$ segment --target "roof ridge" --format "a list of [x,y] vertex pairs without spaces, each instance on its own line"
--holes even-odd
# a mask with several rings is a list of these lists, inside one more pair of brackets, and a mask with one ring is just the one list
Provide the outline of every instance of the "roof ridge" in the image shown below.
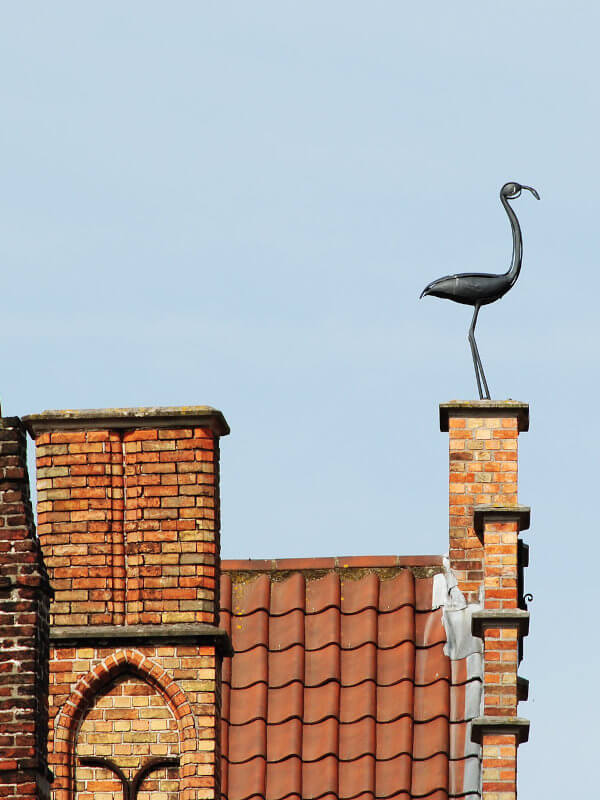
[[394,555],[365,555],[363,556],[307,557],[295,558],[251,559],[222,559],[221,564],[222,571],[254,571],[261,572],[284,571],[296,571],[320,569],[328,570],[335,569],[400,567],[419,566],[443,566],[443,555],[410,555],[406,556]]

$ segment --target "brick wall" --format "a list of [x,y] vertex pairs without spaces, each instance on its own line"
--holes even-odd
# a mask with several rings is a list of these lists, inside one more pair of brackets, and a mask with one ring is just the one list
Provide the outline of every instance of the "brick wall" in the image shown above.
[[26,448],[25,433],[19,418],[1,418],[0,423],[0,634],[2,641],[0,652],[0,795],[4,800],[38,798],[45,800],[49,795],[46,737],[48,718],[48,611],[50,589],[33,523],[26,463]]
[[[229,431],[219,412],[204,407],[180,409],[127,409],[87,412],[48,412],[26,418],[37,445],[40,540],[57,597],[51,608],[50,707],[49,758],[55,772],[54,800],[81,800],[101,791],[116,793],[119,781],[133,781],[167,745],[171,757],[179,757],[179,765],[148,773],[141,784],[139,798],[152,791],[164,792],[164,800],[211,800],[219,794],[218,767],[219,751],[220,661],[229,648],[226,638],[216,625],[218,611],[219,529],[219,436]],[[91,758],[109,759],[115,767],[86,763]],[[164,730],[165,710],[170,714],[168,731]]]

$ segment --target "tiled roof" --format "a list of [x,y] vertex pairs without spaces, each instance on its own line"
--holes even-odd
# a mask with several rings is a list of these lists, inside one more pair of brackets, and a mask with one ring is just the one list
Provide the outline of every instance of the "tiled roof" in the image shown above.
[[452,661],[444,651],[446,638],[441,609],[434,606],[433,573],[441,573],[441,558],[372,557],[345,559],[314,559],[256,562],[222,561],[221,625],[230,632],[236,656],[224,661],[222,722],[222,795],[228,800],[302,798],[389,798],[441,800],[479,796],[478,753],[470,741],[467,721],[478,713],[466,713],[473,704],[472,684],[481,682],[469,667],[468,658]]

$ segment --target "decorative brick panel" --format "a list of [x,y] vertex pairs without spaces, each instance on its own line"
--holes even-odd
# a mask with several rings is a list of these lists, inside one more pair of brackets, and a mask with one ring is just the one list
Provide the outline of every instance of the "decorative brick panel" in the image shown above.
[[218,440],[209,428],[189,428],[172,429],[146,429],[124,434],[125,468],[127,563],[127,624],[200,622],[216,623],[218,606],[216,602],[217,554],[219,550],[218,466],[219,460]]
[[517,678],[518,656],[518,628],[486,628],[484,636],[484,716],[496,716],[513,717],[517,715]]
[[[89,757],[100,757],[120,766],[130,786],[151,758],[163,757],[179,757],[179,731],[174,713],[157,689],[136,676],[121,674],[97,694],[93,704],[84,714],[76,739],[76,793],[78,800],[94,800],[96,793],[105,792],[116,799],[121,798],[123,790],[122,781],[108,768],[91,764],[77,767],[77,761]],[[179,771],[177,767],[163,767],[150,773],[140,784],[137,800],[151,800],[158,792],[163,800],[179,800]]]
[[[220,659],[216,656],[214,647],[165,645],[134,648],[63,648],[51,650],[51,699],[50,760],[55,771],[54,800],[70,800],[74,797],[75,781],[93,780],[99,773],[82,772],[78,759],[90,755],[89,746],[94,745],[92,754],[115,759],[124,770],[140,770],[149,755],[164,755],[164,745],[168,745],[168,755],[179,754],[180,768],[168,770],[169,790],[177,800],[209,800],[218,795],[218,726],[220,710]],[[147,686],[147,697],[154,697],[153,707],[169,710],[170,732],[177,731],[177,740],[160,741],[155,736],[158,749],[150,747],[147,734],[138,736],[133,748],[122,731],[132,719],[146,718],[135,708],[148,708],[144,701],[135,701],[136,694],[130,690],[118,699],[114,692],[115,685]],[[106,717],[101,730],[87,723],[90,712]],[[93,728],[102,735],[100,739],[80,736]],[[112,710],[109,714],[103,697],[112,696]],[[145,783],[152,784],[161,773],[152,773]],[[164,719],[161,715],[149,715],[149,719]]]
[[485,524],[484,541],[484,604],[486,609],[516,609],[518,605],[518,592],[517,555],[519,528],[517,521],[511,522],[489,522]]
[[50,589],[33,523],[26,463],[26,445],[25,432],[18,418],[2,418],[0,422],[0,634],[2,641],[0,652],[0,796],[5,800],[46,800],[49,795],[46,736],[48,721],[48,612]]
[[38,506],[38,531],[47,566],[55,592],[55,600],[51,609],[51,624],[62,625],[107,624],[123,622],[124,607],[123,477],[121,433],[107,430],[75,431],[59,431],[41,433],[36,440]]

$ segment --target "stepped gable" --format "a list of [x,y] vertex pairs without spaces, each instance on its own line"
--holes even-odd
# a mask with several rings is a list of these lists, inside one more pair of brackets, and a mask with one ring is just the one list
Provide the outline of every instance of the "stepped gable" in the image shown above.
[[441,557],[428,556],[411,558],[383,557],[265,561],[222,561],[220,625],[230,633],[236,657],[224,660],[222,710],[222,796],[228,800],[303,798],[426,798],[434,800],[470,795],[465,776],[477,769],[477,756],[470,741],[467,695],[469,682],[481,682],[469,674],[467,659],[452,661],[444,651],[446,640],[441,608],[434,608],[434,574],[443,581]]

